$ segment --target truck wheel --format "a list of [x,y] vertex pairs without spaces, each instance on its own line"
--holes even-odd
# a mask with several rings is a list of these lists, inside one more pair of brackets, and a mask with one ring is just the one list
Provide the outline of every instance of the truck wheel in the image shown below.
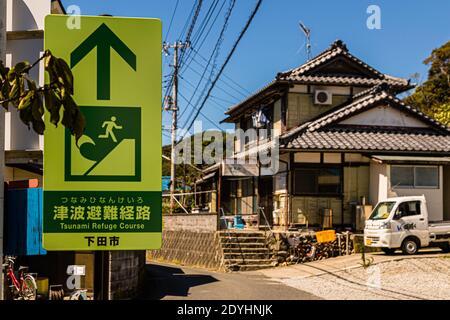
[[417,253],[419,246],[417,240],[413,238],[408,238],[404,240],[402,246],[402,252],[405,254],[409,255],[413,255]]
[[382,248],[382,251],[387,255],[393,255],[395,253],[396,249],[390,248]]

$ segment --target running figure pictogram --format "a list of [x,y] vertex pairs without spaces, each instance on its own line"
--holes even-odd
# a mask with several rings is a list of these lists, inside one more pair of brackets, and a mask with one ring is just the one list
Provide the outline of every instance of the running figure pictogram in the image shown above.
[[113,142],[117,143],[117,140],[113,131],[115,129],[119,130],[123,128],[115,123],[116,119],[117,120],[115,116],[111,116],[111,121],[105,121],[103,122],[102,127],[103,129],[106,125],[105,133],[101,135],[98,136],[98,138],[107,139],[105,138],[112,137],[110,138],[114,141]]

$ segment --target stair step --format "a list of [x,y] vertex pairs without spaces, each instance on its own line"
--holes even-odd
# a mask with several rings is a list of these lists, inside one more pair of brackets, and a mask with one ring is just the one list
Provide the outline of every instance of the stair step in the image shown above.
[[234,242],[234,243],[257,242],[265,243],[266,239],[265,237],[221,237],[221,242],[224,243]]
[[269,251],[269,249],[265,247],[230,247],[226,248],[223,248],[223,252],[226,253],[268,253]]
[[265,236],[263,232],[247,231],[248,232],[236,231],[229,231],[231,232],[223,231],[219,231],[219,235],[222,237],[264,237],[265,239]]
[[224,253],[224,259],[241,259],[245,260],[250,259],[268,259],[270,258],[270,254],[266,253]]
[[275,260],[269,259],[224,259],[224,264],[227,265],[272,265],[274,261]]
[[234,248],[250,249],[252,248],[257,249],[262,248],[266,248],[266,244],[262,242],[230,242],[226,243],[222,243],[221,245],[224,250],[227,249],[236,249]]

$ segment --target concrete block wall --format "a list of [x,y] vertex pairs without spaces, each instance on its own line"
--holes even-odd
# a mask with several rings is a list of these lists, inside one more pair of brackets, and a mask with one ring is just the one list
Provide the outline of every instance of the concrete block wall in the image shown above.
[[171,230],[164,230],[163,235],[162,248],[159,250],[152,250],[147,252],[147,260],[154,260],[212,269],[220,269],[222,261],[222,251],[220,247],[218,232],[173,231]]
[[163,215],[163,227],[164,231],[179,231],[202,232],[213,232],[217,230],[218,223],[216,214],[176,214],[172,215]]
[[137,297],[140,292],[144,277],[145,269],[145,251],[111,251],[109,258],[109,300],[126,299],[131,299]]

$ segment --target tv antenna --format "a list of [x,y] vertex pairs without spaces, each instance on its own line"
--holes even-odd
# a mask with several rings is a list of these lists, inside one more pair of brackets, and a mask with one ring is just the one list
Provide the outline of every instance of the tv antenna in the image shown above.
[[307,61],[311,60],[311,29],[306,26],[302,21],[299,21],[299,25],[301,30],[302,30],[305,35],[306,39],[306,47]]

